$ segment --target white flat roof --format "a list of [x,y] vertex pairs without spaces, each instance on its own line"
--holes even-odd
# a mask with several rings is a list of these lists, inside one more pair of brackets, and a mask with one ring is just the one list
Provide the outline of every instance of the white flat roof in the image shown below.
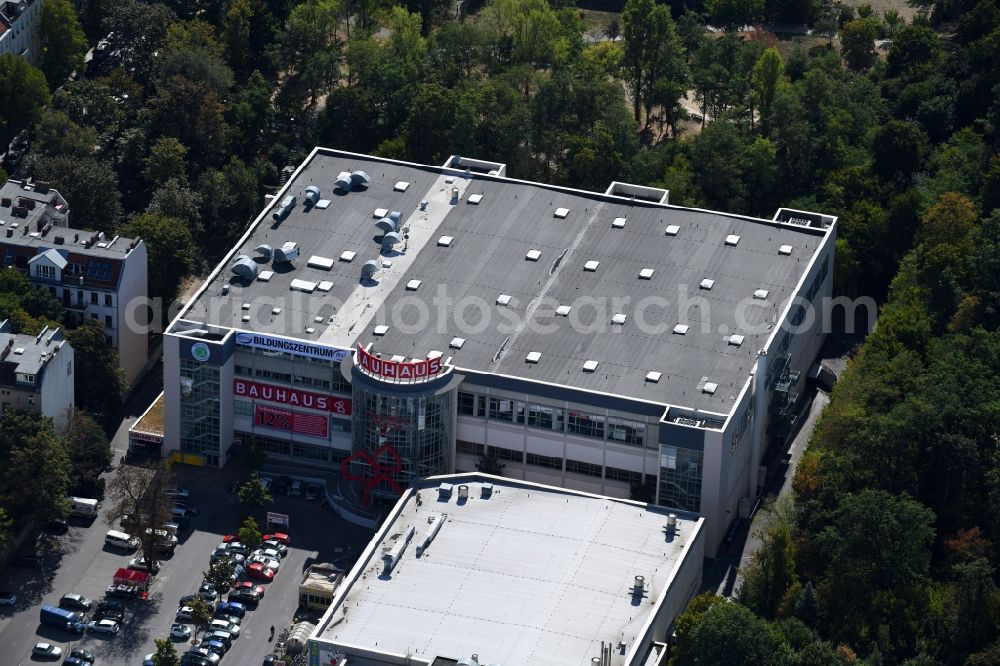
[[[438,657],[457,659],[478,653],[480,663],[504,666],[580,666],[601,653],[601,642],[625,642],[627,654],[670,584],[674,573],[704,519],[679,513],[676,532],[668,535],[665,510],[636,503],[507,479],[469,475],[439,477],[432,486],[406,495],[342,586],[313,638],[350,653],[352,647],[372,654],[407,655],[429,662]],[[382,553],[396,544],[411,526],[416,532],[389,576],[383,573]],[[446,512],[446,521],[420,557],[415,556],[433,516]],[[450,499],[440,499],[436,484],[443,480],[454,484]],[[644,576],[646,588],[640,599],[634,595],[635,576]],[[494,484],[488,499],[480,496],[485,481]],[[459,487],[468,485],[468,499],[459,503]],[[615,650],[613,665],[625,661]]]

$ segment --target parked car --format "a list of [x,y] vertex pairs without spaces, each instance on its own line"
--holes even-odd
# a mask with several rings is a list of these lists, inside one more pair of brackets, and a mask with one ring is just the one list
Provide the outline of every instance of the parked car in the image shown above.
[[176,619],[179,623],[184,622],[188,622],[192,621],[193,608],[189,606],[183,606],[178,609],[175,615]]
[[158,564],[150,562],[144,557],[140,557],[138,558],[134,558],[128,562],[128,568],[130,569],[137,570],[156,574],[160,568]]
[[77,610],[89,611],[93,607],[93,602],[85,596],[75,593],[67,593],[62,596],[60,600],[60,606],[66,608]]
[[143,666],[155,666],[154,658],[156,653],[150,653],[145,656],[143,662]]
[[167,495],[176,499],[185,499],[189,498],[189,492],[186,488],[179,487],[166,491]]
[[243,604],[234,602],[220,602],[216,607],[215,612],[221,612],[243,618],[246,613],[246,608]]
[[253,583],[252,581],[241,581],[234,584],[234,589],[248,589],[257,593],[260,597],[264,596],[266,590],[265,586]]
[[190,651],[181,656],[180,661],[180,666],[213,666],[212,662],[198,654]]
[[13,592],[9,591],[0,591],[0,605],[8,606],[12,606],[16,604],[17,598]]
[[215,601],[218,593],[214,585],[205,580],[199,588],[198,593],[205,601],[210,603]]
[[93,620],[87,624],[87,629],[89,633],[98,633],[112,635],[117,634],[120,629],[119,623],[113,620],[107,619],[103,619],[99,620]]
[[200,512],[195,506],[188,503],[182,502],[175,502],[174,507],[175,509],[179,509],[184,512],[186,516],[197,516]]
[[274,570],[267,567],[260,563],[251,563],[246,567],[245,574],[246,576],[253,579],[269,582],[274,579]]
[[242,625],[242,618],[237,616],[228,614],[223,610],[216,610],[214,614],[214,619],[223,620],[230,622],[238,626]]
[[64,519],[53,519],[46,523],[43,528],[47,532],[53,534],[64,534],[68,532],[69,527],[68,522]]
[[258,563],[276,572],[278,571],[280,564],[278,560],[260,555],[255,555],[248,558],[248,562],[252,564]]
[[251,589],[243,588],[231,591],[227,597],[230,602],[236,602],[253,606],[255,606],[260,602],[261,595]]
[[[204,660],[213,665],[218,664],[221,656],[206,647],[201,647],[206,643],[203,641],[202,645],[191,649],[190,653],[194,654],[200,657]],[[225,645],[220,642],[217,642],[224,647],[223,648],[224,652],[227,649]]]
[[64,650],[60,647],[46,642],[37,642],[32,649],[32,656],[47,659],[57,659],[62,656]]
[[291,497],[295,497],[302,496],[304,491],[305,484],[300,480],[294,480],[288,489],[287,494]]
[[114,601],[104,601],[97,605],[95,613],[95,619],[111,619],[119,622],[123,622],[125,618],[125,611],[122,603]]
[[282,557],[286,556],[288,551],[288,547],[284,544],[276,540],[273,539],[262,542],[262,547],[272,548],[280,553]]
[[190,638],[192,632],[190,627],[187,624],[176,623],[171,626],[170,634],[170,638],[178,640],[186,640]]
[[82,659],[73,656],[69,656],[62,662],[62,666],[92,666],[93,662]]
[[198,646],[198,648],[212,652],[220,658],[225,654],[226,650],[225,646],[221,642],[215,641],[205,641]]
[[253,556],[260,556],[272,559],[276,561],[280,562],[282,556],[280,552],[274,549],[270,548],[265,548],[261,547],[263,548],[259,548],[252,553]]
[[290,537],[287,533],[279,532],[275,532],[263,535],[261,540],[264,542],[274,540],[288,547],[292,546]]
[[215,631],[222,631],[230,633],[234,638],[238,638],[240,634],[240,627],[236,624],[230,621],[221,619],[213,619],[209,624],[209,629]]
[[70,650],[68,657],[75,658],[88,663],[94,663],[96,660],[95,654],[89,650],[77,647]]

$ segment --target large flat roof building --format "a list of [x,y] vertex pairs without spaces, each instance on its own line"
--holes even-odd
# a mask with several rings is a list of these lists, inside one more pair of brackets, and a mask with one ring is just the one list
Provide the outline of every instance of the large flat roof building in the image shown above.
[[312,666],[384,666],[392,664],[429,665],[467,663],[474,654],[481,665],[581,666],[598,657],[605,666],[635,666],[661,663],[667,629],[701,583],[704,518],[682,514],[671,522],[665,510],[628,501],[495,477],[476,474],[438,477],[416,485],[401,498],[380,530],[336,592],[332,604],[309,641]]
[[[506,178],[504,165],[454,157],[439,168],[316,148],[170,326],[165,345],[165,447],[221,464],[235,442],[252,438],[274,456],[338,466],[349,455],[348,476],[380,479],[361,495],[389,500],[416,477],[475,468],[482,457],[502,463],[508,476],[625,497],[645,486],[658,503],[709,515],[709,547],[717,545],[728,521],[759,488],[758,467],[823,340],[823,313],[811,306],[830,293],[836,223],[830,216],[780,209],[771,221],[668,205],[666,191],[615,182],[602,194]],[[386,480],[375,468],[393,466]]]

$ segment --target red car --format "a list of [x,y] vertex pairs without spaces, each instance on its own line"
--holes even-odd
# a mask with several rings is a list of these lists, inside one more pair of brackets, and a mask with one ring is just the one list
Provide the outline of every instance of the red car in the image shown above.
[[239,540],[239,536],[234,534],[229,534],[224,536],[223,543],[238,542]]
[[252,563],[246,567],[245,574],[248,578],[251,578],[264,581],[269,581],[273,580],[274,574],[273,570],[259,563]]
[[260,596],[263,597],[265,593],[266,588],[262,585],[258,585],[250,581],[240,581],[233,585],[234,589],[249,589],[255,592]]
[[287,546],[291,546],[291,540],[289,535],[285,533],[279,532],[274,532],[276,533],[266,534],[261,537],[261,541],[264,542],[271,540],[274,540]]

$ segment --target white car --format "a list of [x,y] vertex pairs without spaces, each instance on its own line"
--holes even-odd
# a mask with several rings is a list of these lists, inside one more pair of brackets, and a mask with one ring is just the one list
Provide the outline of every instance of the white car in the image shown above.
[[254,551],[252,555],[266,557],[280,562],[282,555],[280,552],[275,549],[266,547],[262,547]]
[[191,637],[191,628],[184,624],[176,623],[171,626],[170,635],[171,639],[186,640]]
[[62,656],[64,650],[60,647],[46,642],[40,642],[35,644],[32,650],[32,655],[35,656],[45,658],[56,659]]
[[176,619],[180,622],[191,621],[192,619],[193,608],[189,606],[181,606],[176,613]]
[[87,630],[91,633],[98,633],[114,635],[118,633],[120,626],[117,621],[110,619],[93,620],[87,624]]
[[273,549],[279,552],[282,557],[286,556],[288,552],[288,547],[276,540],[270,540],[262,543],[261,548]]
[[250,563],[258,563],[266,568],[270,569],[276,573],[279,568],[279,562],[271,558],[261,555],[254,555],[246,561]]
[[209,626],[209,630],[219,630],[227,632],[233,635],[234,638],[238,638],[240,633],[240,627],[234,623],[226,620],[218,619],[213,619]]

